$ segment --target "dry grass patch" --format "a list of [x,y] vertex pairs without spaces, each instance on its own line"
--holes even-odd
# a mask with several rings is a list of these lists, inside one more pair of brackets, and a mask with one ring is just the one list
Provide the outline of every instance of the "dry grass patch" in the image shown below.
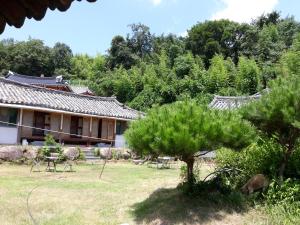
[[[38,186],[32,193],[30,200],[30,208],[36,221],[40,224],[70,224],[74,225],[95,224],[120,224],[124,223],[133,224],[238,224],[252,224],[255,213],[250,212],[243,212],[226,205],[219,205],[209,203],[197,198],[187,198],[180,193],[176,187],[180,181],[179,176],[179,164],[176,168],[168,169],[158,169],[145,166],[137,166],[130,163],[108,163],[105,169],[101,180],[97,179],[102,165],[95,165],[81,164],[74,167],[75,172],[61,172],[53,173],[39,172],[29,173],[31,167],[23,165],[0,164],[0,220],[2,225],[27,224],[32,224],[26,208],[26,199],[29,191]],[[202,165],[203,176],[213,169],[212,165]],[[63,169],[61,164],[58,169]]]

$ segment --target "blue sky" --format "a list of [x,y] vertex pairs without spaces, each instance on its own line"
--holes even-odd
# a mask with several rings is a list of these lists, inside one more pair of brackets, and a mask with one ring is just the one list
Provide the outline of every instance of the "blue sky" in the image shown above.
[[116,35],[120,34],[125,36],[130,30],[127,25],[140,22],[150,27],[152,33],[158,35],[172,33],[179,35],[186,35],[186,31],[198,22],[213,19],[227,18],[239,22],[247,22],[259,15],[275,10],[281,11],[283,16],[290,15],[294,15],[297,20],[300,20],[300,0],[99,0],[95,3],[79,2],[74,2],[69,10],[63,13],[58,11],[54,11],[48,10],[46,15],[42,21],[38,21],[26,19],[24,26],[20,29],[7,26],[5,32],[0,35],[0,39],[13,37],[16,40],[26,40],[30,37],[44,40],[46,45],[52,46],[57,42],[63,42],[69,45],[72,49],[74,53],[86,53],[92,55],[99,53],[104,54],[109,47],[111,39]]

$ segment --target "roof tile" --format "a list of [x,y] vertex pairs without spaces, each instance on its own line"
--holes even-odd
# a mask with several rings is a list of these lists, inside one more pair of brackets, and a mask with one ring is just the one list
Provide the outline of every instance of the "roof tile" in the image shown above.
[[113,97],[108,97],[86,96],[67,92],[51,90],[45,88],[29,85],[23,84],[16,82],[0,78],[0,103],[15,104],[19,104],[29,106],[47,108],[56,110],[60,110],[70,112],[74,112],[99,116],[111,117],[127,119],[136,119],[143,115],[143,113],[130,108],[125,106],[119,102]]

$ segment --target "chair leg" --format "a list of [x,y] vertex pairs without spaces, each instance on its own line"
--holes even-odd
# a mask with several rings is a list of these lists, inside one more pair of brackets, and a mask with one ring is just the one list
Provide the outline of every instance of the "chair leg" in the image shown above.
[[34,164],[31,165],[30,174],[32,172],[34,165]]

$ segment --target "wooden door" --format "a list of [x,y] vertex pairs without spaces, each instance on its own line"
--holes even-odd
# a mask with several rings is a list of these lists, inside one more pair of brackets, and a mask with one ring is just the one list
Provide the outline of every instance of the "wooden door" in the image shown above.
[[43,136],[48,132],[44,132],[46,131],[40,129],[44,129],[50,129],[50,115],[48,113],[40,112],[35,111],[34,114],[34,127],[39,128],[41,128],[39,129],[33,129],[32,135],[35,136]]
[[113,120],[109,120],[108,123],[108,139],[110,140],[114,140],[114,121]]
[[101,132],[99,132],[99,136],[100,134],[102,139],[110,140],[114,140],[114,126],[115,128],[114,120],[102,119],[101,119],[99,123],[99,126],[101,123],[102,130],[101,128]]

